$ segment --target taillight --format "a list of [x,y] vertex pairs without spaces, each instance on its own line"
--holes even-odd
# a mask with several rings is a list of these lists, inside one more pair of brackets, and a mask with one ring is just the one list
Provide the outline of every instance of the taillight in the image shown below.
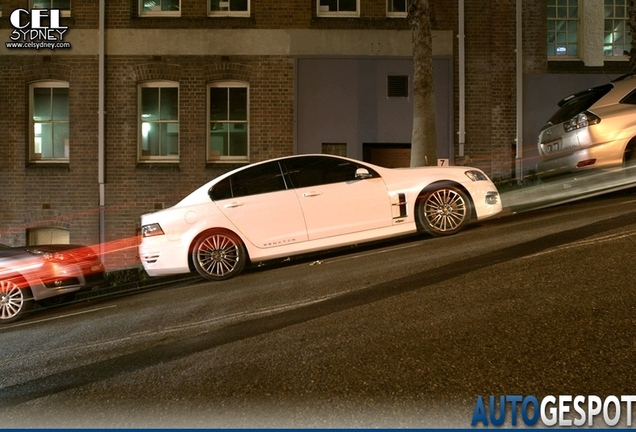
[[583,111],[585,112],[580,113],[571,119],[564,122],[563,125],[566,132],[568,132],[586,127],[600,123],[600,118],[594,114],[588,111]]

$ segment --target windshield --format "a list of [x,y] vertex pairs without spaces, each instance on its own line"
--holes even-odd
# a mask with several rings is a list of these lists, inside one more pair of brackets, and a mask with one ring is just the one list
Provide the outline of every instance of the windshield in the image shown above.
[[548,123],[550,125],[558,124],[571,119],[580,113],[586,110],[613,88],[613,84],[607,84],[602,86],[597,87],[580,92],[563,99],[559,104],[560,108],[550,119]]

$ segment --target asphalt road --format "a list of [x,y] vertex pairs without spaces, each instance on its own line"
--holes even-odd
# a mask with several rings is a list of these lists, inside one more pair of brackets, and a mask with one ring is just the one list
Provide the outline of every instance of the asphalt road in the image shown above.
[[498,395],[628,395],[634,393],[633,366],[636,362],[636,293],[634,287],[636,248],[636,192],[624,192],[528,213],[508,215],[477,225],[451,238],[417,237],[256,269],[230,281],[209,284],[197,280],[115,298],[78,303],[42,311],[19,323],[0,328],[2,373],[0,377],[0,417],[5,427],[469,427],[478,396]]

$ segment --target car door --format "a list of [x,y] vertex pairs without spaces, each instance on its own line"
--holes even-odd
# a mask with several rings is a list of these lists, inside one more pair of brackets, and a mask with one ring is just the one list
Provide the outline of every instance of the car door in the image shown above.
[[291,178],[304,215],[309,240],[313,240],[390,226],[391,222],[391,205],[387,190],[383,180],[375,171],[370,170],[371,177],[363,179],[356,179],[356,169],[364,166],[347,159],[325,156],[305,156],[286,160],[285,164]]
[[242,235],[258,248],[268,248],[303,242],[307,240],[306,226],[298,198],[293,189],[288,189],[278,161],[266,162],[268,163],[254,165],[236,173],[217,184],[212,188],[211,197],[222,213],[235,225]]

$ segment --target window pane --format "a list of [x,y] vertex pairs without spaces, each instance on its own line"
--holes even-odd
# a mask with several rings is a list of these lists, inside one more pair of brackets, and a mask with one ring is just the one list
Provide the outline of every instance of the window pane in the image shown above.
[[52,118],[51,111],[51,88],[33,88],[33,119],[36,121],[50,120]]
[[69,132],[69,123],[53,123],[53,142],[52,157],[57,158],[68,158],[69,156],[68,148]]
[[210,159],[217,159],[222,156],[226,156],[229,154],[228,149],[228,129],[226,124],[222,123],[212,123],[211,127],[210,138],[210,142],[209,155]]
[[161,123],[161,143],[160,156],[178,156],[178,123]]
[[155,120],[159,119],[159,88],[153,88],[143,87],[141,90],[141,99],[142,97],[141,106],[141,116],[144,121]]
[[277,161],[255,166],[239,172],[231,177],[232,194],[235,198],[237,197],[268,193],[285,190],[285,184]]
[[229,88],[230,100],[230,107],[229,120],[247,120],[247,88]]
[[407,12],[407,1],[405,0],[388,0],[388,11],[391,12]]
[[36,123],[34,126],[35,143],[34,150],[35,153],[40,155],[43,158],[48,158],[52,157],[52,136],[53,136],[51,123]]
[[357,0],[339,0],[339,11],[350,11],[355,12],[357,9]]
[[53,103],[53,107],[52,120],[60,120],[69,121],[69,88],[52,88]]
[[227,111],[228,107],[228,88],[210,88],[210,120],[228,120],[228,115]]
[[159,154],[159,128],[157,123],[144,122],[142,125],[142,156],[151,156]]
[[52,1],[53,7],[51,8],[65,10],[70,10],[70,0],[54,0]]
[[161,104],[160,113],[160,119],[165,120],[178,120],[178,88],[161,88],[160,97]]
[[233,11],[247,11],[248,9],[248,0],[230,0],[230,10]]
[[247,144],[248,140],[247,129],[247,125],[243,123],[237,124],[230,124],[230,156],[247,156]]
[[325,10],[330,12],[334,12],[338,11],[338,0],[320,0],[320,2],[321,10]]

